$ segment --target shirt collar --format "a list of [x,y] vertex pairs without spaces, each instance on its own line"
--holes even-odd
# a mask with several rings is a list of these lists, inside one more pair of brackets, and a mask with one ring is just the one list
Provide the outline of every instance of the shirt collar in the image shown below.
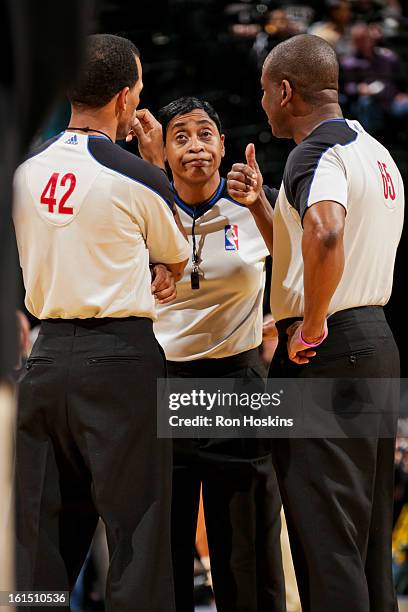
[[175,190],[173,182],[172,186],[174,194],[175,203],[190,216],[193,218],[198,218],[204,214],[213,207],[215,203],[219,200],[223,193],[225,188],[225,179],[221,178],[219,185],[214,195],[208,200],[195,206],[192,206],[186,203],[180,198]]

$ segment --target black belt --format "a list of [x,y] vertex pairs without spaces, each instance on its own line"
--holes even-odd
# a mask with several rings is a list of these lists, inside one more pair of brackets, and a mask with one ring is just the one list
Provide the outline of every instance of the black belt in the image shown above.
[[228,372],[245,368],[259,365],[260,360],[259,353],[259,347],[254,348],[238,354],[222,358],[209,358],[186,361],[168,361],[167,363],[171,366],[187,369],[192,376],[199,377],[205,373],[205,377],[208,377],[208,370],[214,371],[214,377],[219,375],[222,376],[223,372]]
[[125,333],[127,328],[133,331],[136,325],[151,329],[153,323],[151,319],[146,317],[130,317],[118,318],[104,317],[102,318],[74,319],[48,319],[41,321],[40,334],[49,335],[82,335],[97,330],[101,333],[115,331],[119,329]]
[[[359,306],[338,311],[332,315],[329,316],[327,321],[329,330],[333,325],[348,319],[355,319],[356,323],[362,320],[366,321],[371,319],[374,321],[383,321],[385,318],[384,311],[382,306]],[[293,317],[289,318],[286,318],[276,322],[276,326],[280,336],[285,335],[288,327],[296,321],[302,320],[304,317]]]

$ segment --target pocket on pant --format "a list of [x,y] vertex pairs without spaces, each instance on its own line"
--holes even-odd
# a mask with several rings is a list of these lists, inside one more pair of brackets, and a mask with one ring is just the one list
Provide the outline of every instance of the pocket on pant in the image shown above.
[[128,355],[130,356],[122,355],[113,355],[111,356],[103,356],[88,358],[87,364],[91,366],[102,365],[116,365],[131,364],[135,362],[142,362],[142,355]]
[[340,353],[326,354],[317,352],[316,357],[312,359],[326,362],[330,362],[338,360],[348,359],[350,363],[355,363],[358,359],[366,357],[371,357],[376,354],[376,350],[374,346],[369,346],[353,350],[353,348]]
[[32,367],[38,365],[50,365],[54,363],[54,359],[44,356],[33,356],[35,357],[30,357],[28,358],[26,363],[25,368],[29,370]]

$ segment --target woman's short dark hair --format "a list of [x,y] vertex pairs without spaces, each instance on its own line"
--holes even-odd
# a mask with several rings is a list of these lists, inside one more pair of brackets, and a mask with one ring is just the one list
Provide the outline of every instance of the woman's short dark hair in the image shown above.
[[220,134],[221,134],[222,130],[220,118],[214,108],[206,101],[193,97],[182,97],[171,102],[159,110],[158,115],[158,119],[162,126],[164,140],[166,140],[167,129],[170,122],[174,117],[188,113],[196,109],[204,110],[210,118],[215,123]]
[[133,88],[139,77],[135,59],[139,52],[135,45],[128,39],[109,34],[96,34],[88,37],[83,65],[76,80],[67,92],[70,102],[75,106],[84,106],[92,108],[99,108],[104,106],[120,91],[125,87]]

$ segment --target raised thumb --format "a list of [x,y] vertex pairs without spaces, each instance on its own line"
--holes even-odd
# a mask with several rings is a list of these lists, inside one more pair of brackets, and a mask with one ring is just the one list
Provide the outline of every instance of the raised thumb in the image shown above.
[[245,154],[247,163],[252,169],[257,170],[257,165],[255,153],[255,146],[253,143],[249,143],[246,147]]

